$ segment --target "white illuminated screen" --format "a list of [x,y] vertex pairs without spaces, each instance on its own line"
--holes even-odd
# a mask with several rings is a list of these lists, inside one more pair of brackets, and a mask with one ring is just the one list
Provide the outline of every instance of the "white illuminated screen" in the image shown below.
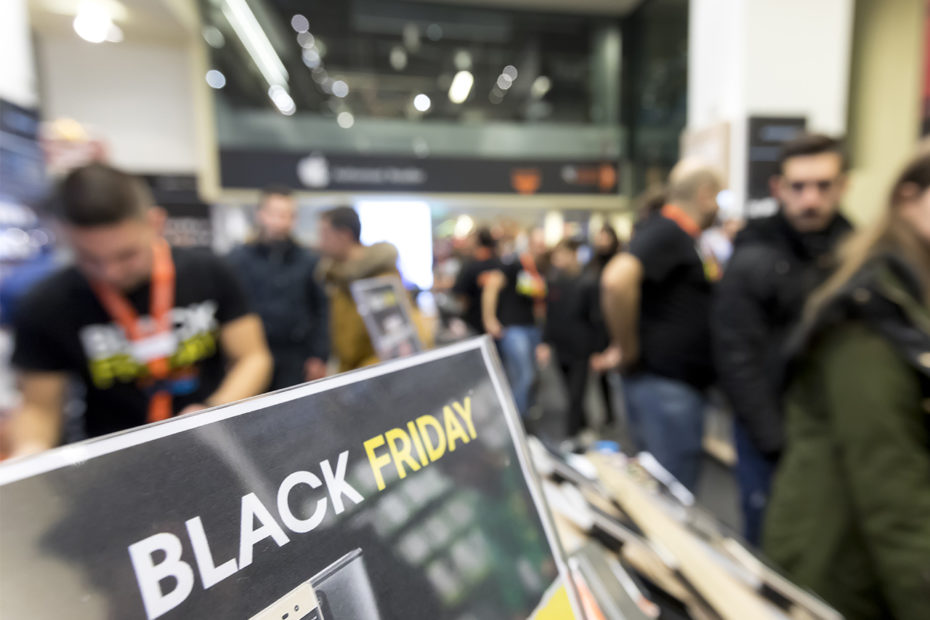
[[413,285],[423,290],[431,290],[433,283],[432,217],[429,205],[421,201],[409,201],[372,200],[357,202],[356,207],[361,223],[361,242],[366,245],[382,242],[392,243],[399,252],[398,266],[405,284]]

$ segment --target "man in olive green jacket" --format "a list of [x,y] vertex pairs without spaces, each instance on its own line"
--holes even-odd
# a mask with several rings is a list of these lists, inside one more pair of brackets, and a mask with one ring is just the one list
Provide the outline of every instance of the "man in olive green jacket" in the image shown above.
[[785,569],[795,581],[812,589],[849,618],[930,618],[930,441],[927,409],[930,381],[930,311],[919,300],[924,297],[914,275],[898,260],[884,256],[863,270],[826,308],[805,334],[786,401],[788,440],[765,525],[764,552]]

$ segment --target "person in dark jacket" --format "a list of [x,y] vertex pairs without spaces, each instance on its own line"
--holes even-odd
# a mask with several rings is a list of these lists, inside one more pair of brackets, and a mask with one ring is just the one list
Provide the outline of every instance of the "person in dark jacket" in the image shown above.
[[315,277],[319,256],[295,242],[292,235],[296,217],[296,204],[289,188],[271,187],[263,193],[257,216],[258,233],[255,241],[236,248],[227,258],[240,277],[253,306],[261,318],[274,360],[274,371],[271,389],[279,389],[324,377],[330,350],[328,330],[328,303],[324,290]]
[[822,135],[804,135],[784,145],[780,160],[780,173],[773,187],[782,207],[775,216],[751,222],[736,238],[734,254],[718,287],[712,315],[715,359],[719,383],[735,412],[734,437],[738,460],[737,466],[746,541],[759,545],[761,526],[774,468],[785,441],[780,403],[781,355],[787,333],[796,326],[808,294],[829,275],[831,252],[839,240],[852,229],[849,222],[837,211],[846,186],[844,158],[839,141]]
[[537,358],[541,366],[548,366],[553,354],[568,393],[568,411],[565,437],[571,438],[579,434],[586,424],[585,407],[585,395],[587,384],[589,360],[593,350],[593,331],[587,319],[586,299],[582,288],[584,283],[577,255],[579,244],[572,240],[563,240],[552,250],[550,271],[547,279],[546,312],[541,344],[537,349]]
[[930,603],[930,366],[930,152],[915,157],[894,184],[887,213],[879,223],[854,237],[844,248],[838,272],[812,298],[800,336],[792,339],[789,387],[785,401],[788,437],[774,485],[764,530],[763,550],[801,585],[811,588],[850,620],[888,618],[911,620],[926,618]]
[[586,321],[591,333],[591,344],[593,351],[589,359],[590,370],[595,374],[605,407],[605,426],[611,425],[615,419],[614,392],[610,382],[610,377],[617,362],[609,358],[610,338],[601,305],[601,278],[606,265],[624,248],[615,230],[611,225],[605,225],[596,235],[593,246],[594,253],[583,274],[581,288]]

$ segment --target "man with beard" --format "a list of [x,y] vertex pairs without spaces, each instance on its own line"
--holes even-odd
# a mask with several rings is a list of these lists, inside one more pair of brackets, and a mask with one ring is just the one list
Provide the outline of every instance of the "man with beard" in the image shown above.
[[782,350],[788,335],[799,320],[808,294],[826,278],[830,271],[831,251],[852,226],[838,211],[847,184],[845,159],[840,141],[824,135],[803,135],[784,145],[779,161],[779,172],[771,187],[781,206],[777,215],[751,222],[737,237],[733,255],[719,287],[713,311],[714,350],[719,381],[735,412],[734,437],[738,459],[737,470],[747,541],[758,545],[771,479],[785,440],[783,416],[780,403],[782,376]]

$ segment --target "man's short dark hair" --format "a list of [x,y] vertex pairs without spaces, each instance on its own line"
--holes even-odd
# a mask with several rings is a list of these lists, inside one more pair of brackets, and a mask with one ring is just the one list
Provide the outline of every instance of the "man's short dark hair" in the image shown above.
[[264,202],[267,197],[275,195],[287,197],[291,197],[294,193],[293,189],[285,185],[277,184],[264,187],[261,193],[260,199],[260,203]]
[[785,164],[790,158],[817,155],[828,153],[836,154],[841,159],[841,170],[845,172],[847,168],[847,160],[844,145],[842,140],[823,134],[804,133],[783,144],[780,151],[778,162],[778,173],[783,175]]
[[80,227],[90,227],[117,224],[126,220],[143,216],[154,203],[149,189],[141,179],[110,166],[99,163],[92,163],[73,170],[60,182],[51,200],[51,211],[65,223]]
[[361,230],[361,223],[358,214],[353,208],[346,206],[341,206],[324,212],[321,217],[328,222],[334,229],[350,232],[353,239],[356,243],[360,242]]
[[486,227],[482,227],[476,231],[476,241],[478,246],[481,247],[493,250],[497,248],[497,241],[490,229]]

